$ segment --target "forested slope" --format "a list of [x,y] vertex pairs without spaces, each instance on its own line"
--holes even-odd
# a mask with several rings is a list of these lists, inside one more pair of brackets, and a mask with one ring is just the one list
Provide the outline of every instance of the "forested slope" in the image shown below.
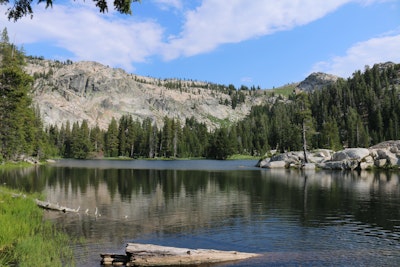
[[269,148],[276,148],[282,151],[302,150],[302,112],[304,115],[304,101],[309,112],[307,120],[307,139],[308,149],[319,148],[326,148],[339,149],[343,147],[367,147],[385,140],[400,139],[399,119],[400,115],[400,64],[387,63],[383,64],[376,64],[372,67],[367,67],[363,72],[357,71],[348,79],[339,79],[334,83],[319,90],[308,92],[305,97],[300,97],[304,92],[293,93],[287,101],[278,101],[271,105],[254,107],[250,115],[237,125],[238,140],[243,140],[239,145],[239,151],[242,144],[258,151],[264,151]]

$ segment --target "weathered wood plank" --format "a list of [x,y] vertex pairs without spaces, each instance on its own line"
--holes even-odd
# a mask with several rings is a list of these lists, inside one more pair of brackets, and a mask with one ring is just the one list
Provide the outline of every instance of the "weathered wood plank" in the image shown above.
[[130,259],[126,266],[159,266],[194,265],[215,263],[242,260],[258,256],[260,254],[250,253],[246,253],[234,251],[225,251],[209,249],[194,249],[170,247],[149,244],[127,243],[126,252]]

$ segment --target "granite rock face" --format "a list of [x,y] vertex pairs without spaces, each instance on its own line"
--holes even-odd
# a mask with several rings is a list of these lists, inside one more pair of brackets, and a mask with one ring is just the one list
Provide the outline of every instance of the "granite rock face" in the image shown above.
[[[218,85],[202,81],[174,79],[165,79],[146,77],[128,73],[121,69],[108,67],[99,63],[86,61],[76,62],[68,61],[64,63],[36,58],[29,58],[25,68],[26,72],[35,78],[32,95],[35,103],[39,108],[45,125],[56,125],[60,126],[68,121],[71,123],[86,120],[91,127],[96,125],[105,130],[113,117],[118,120],[122,115],[132,115],[133,119],[141,121],[149,117],[157,126],[162,126],[164,117],[178,119],[183,126],[186,119],[193,117],[198,121],[206,124],[209,130],[220,127],[221,123],[233,123],[243,119],[249,114],[252,107],[269,103],[274,103],[279,98],[266,93],[262,90],[250,91],[241,91],[245,96],[245,102],[238,104],[234,110],[231,105],[231,97],[227,91],[216,89]],[[324,86],[337,80],[336,76],[323,73],[313,73],[297,86],[299,90],[310,91]]]
[[60,125],[68,121],[73,122],[87,120],[90,126],[98,125],[105,130],[113,117],[118,120],[122,115],[132,115],[133,119],[141,121],[149,117],[158,126],[162,125],[165,116],[179,120],[183,125],[186,118],[194,117],[198,121],[206,124],[209,129],[218,128],[221,121],[237,122],[248,115],[252,106],[264,104],[275,100],[262,92],[245,92],[245,102],[240,104],[233,110],[230,104],[231,98],[229,94],[212,88],[213,84],[189,80],[165,79],[158,79],[130,74],[121,69],[111,68],[95,62],[62,63],[54,61],[35,59],[30,59],[24,70],[35,78],[33,94],[33,100],[39,107],[45,125]]

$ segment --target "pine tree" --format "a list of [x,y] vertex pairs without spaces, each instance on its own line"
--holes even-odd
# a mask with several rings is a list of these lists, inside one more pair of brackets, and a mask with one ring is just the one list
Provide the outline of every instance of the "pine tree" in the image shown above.
[[113,117],[108,127],[108,129],[105,136],[105,148],[106,156],[111,157],[115,157],[119,156],[118,153],[119,152],[118,127],[116,119]]
[[295,103],[298,109],[296,113],[297,120],[300,125],[302,134],[302,141],[303,145],[302,146],[304,157],[304,162],[307,163],[308,161],[307,157],[307,153],[306,153],[308,149],[307,144],[307,140],[310,140],[310,138],[307,138],[313,130],[313,125],[312,121],[310,103],[308,97],[308,95],[304,93],[300,93],[295,96]]
[[42,129],[37,129],[35,113],[31,105],[32,101],[28,94],[33,81],[31,77],[22,70],[24,54],[16,49],[14,45],[8,43],[8,35],[5,28],[2,33],[2,38],[0,46],[0,139],[0,159],[11,160],[16,160],[22,155],[36,155],[39,149],[37,144],[35,144],[38,130],[43,131]]
[[233,153],[233,149],[231,145],[231,143],[228,136],[228,131],[226,128],[222,127],[222,128],[216,130],[213,134],[210,140],[209,148],[209,152],[208,156],[212,158],[220,160],[224,160],[228,158],[228,156],[232,155]]
[[122,156],[127,156],[126,152],[127,146],[127,126],[128,128],[127,121],[127,116],[124,115],[120,117],[118,131],[119,148],[119,152],[118,154]]
[[104,152],[104,132],[100,129],[98,125],[95,126],[95,127],[90,130],[90,141],[92,150],[91,150],[94,154],[95,157],[100,156],[102,156]]

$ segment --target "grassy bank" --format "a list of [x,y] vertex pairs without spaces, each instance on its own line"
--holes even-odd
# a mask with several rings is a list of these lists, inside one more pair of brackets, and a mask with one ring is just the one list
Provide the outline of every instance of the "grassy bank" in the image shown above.
[[12,191],[4,187],[0,187],[0,266],[62,266],[66,265],[69,266],[73,265],[73,255],[72,251],[69,247],[70,241],[67,235],[61,232],[51,223],[43,220],[43,210],[38,207],[34,201],[34,196],[17,195]]
[[34,166],[33,164],[26,162],[1,162],[0,165],[0,169],[14,169],[24,167],[29,167]]
[[238,154],[234,154],[236,155],[232,155],[228,157],[228,160],[259,160],[260,158],[259,156],[255,157],[257,156],[246,155]]

